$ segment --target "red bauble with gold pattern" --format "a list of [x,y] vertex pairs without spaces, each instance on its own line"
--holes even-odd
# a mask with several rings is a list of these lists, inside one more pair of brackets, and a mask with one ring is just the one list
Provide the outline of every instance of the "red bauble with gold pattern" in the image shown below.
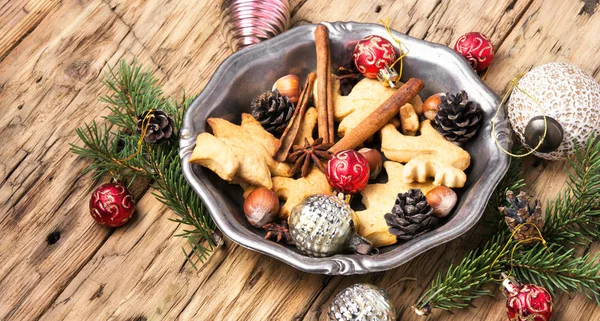
[[358,42],[355,47],[353,55],[355,64],[358,71],[366,77],[375,79],[379,70],[391,65],[396,59],[396,52],[392,43],[383,37],[375,35],[370,35]]
[[554,315],[552,295],[543,287],[537,285],[531,284],[522,285],[513,278],[509,277],[502,282],[504,294],[507,296],[507,316],[510,321],[548,321]]
[[327,169],[327,178],[330,185],[333,188],[337,191],[344,194],[354,194],[362,190],[368,183],[370,172],[370,167],[366,158],[361,154],[353,150],[346,150],[337,153],[332,156],[328,162]]
[[490,40],[484,35],[478,32],[470,32],[460,37],[454,45],[454,50],[461,54],[478,73],[487,69],[493,61],[494,57],[494,47]]
[[97,188],[92,194],[89,205],[92,217],[100,224],[110,227],[117,227],[126,223],[133,215],[135,206],[135,202],[132,194],[119,182],[107,183]]

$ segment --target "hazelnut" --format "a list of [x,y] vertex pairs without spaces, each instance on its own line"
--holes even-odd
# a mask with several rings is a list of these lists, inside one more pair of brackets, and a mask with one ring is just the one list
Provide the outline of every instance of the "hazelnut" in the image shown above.
[[434,215],[439,218],[443,218],[447,216],[455,206],[457,202],[457,195],[451,188],[444,186],[439,186],[427,192],[426,197],[427,203],[432,207]]
[[274,220],[278,213],[279,209],[279,200],[276,194],[272,191],[266,188],[260,187],[252,191],[245,199],[243,207],[246,217],[250,224],[259,228]]
[[383,162],[381,153],[375,149],[365,148],[361,148],[358,152],[364,156],[367,160],[369,164],[370,170],[370,179],[374,179],[378,176],[381,171],[382,167],[382,162]]
[[300,81],[298,76],[291,74],[282,77],[277,80],[274,84],[272,90],[277,89],[282,95],[287,96],[292,103],[297,103],[299,99],[300,93]]
[[433,95],[426,99],[424,103],[423,104],[423,113],[426,118],[432,121],[433,121],[438,112],[438,108],[441,103],[441,98],[443,94],[444,93],[439,93]]

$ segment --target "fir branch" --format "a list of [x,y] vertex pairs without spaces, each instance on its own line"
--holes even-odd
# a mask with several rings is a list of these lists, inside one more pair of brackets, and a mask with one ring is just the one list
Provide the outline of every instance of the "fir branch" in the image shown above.
[[[569,161],[571,167],[567,187],[558,199],[547,203],[545,224],[542,233],[552,251],[545,251],[541,244],[525,249],[519,248],[512,260],[501,248],[508,242],[507,249],[511,249],[515,243],[510,237],[506,228],[500,229],[486,245],[480,250],[471,251],[455,268],[451,266],[445,276],[440,273],[428,289],[419,299],[413,308],[418,313],[427,313],[432,307],[445,310],[468,307],[473,299],[486,294],[482,287],[486,283],[495,281],[490,275],[498,275],[500,268],[508,269],[513,268],[516,275],[524,282],[531,282],[545,286],[551,291],[580,292],[600,303],[600,283],[598,255],[591,257],[587,254],[581,257],[576,256],[572,249],[565,248],[563,244],[572,244],[600,240],[599,224],[597,218],[600,214],[600,142],[593,134],[585,148],[576,153]],[[500,199],[500,191],[505,191],[504,187],[515,181],[515,185],[510,188],[517,191],[522,185],[522,180],[507,175],[496,191],[496,199],[492,198],[488,211],[494,212]],[[504,226],[504,217],[500,214],[496,214],[498,224]],[[492,265],[496,257],[500,257],[491,274],[487,273]]]
[[532,249],[514,254],[513,270],[515,275],[518,279],[544,286],[547,289],[552,293],[559,291],[568,292],[582,293],[600,305],[600,264],[598,264],[599,252],[591,258],[589,254],[579,257],[577,256],[573,249],[565,249],[558,245],[554,245],[550,246],[550,251],[546,251],[541,244],[537,243]]
[[[95,172],[94,177],[97,178],[107,173],[116,173],[129,174],[132,176],[139,174],[147,174],[146,170],[126,162],[121,161],[120,153],[118,149],[118,140],[112,138],[115,134],[111,133],[106,123],[101,130],[94,120],[90,125],[86,124],[82,127],[76,129],[76,133],[83,143],[83,147],[77,146],[71,143],[71,151],[76,154],[84,158],[92,159],[94,161],[87,168],[83,170],[84,174],[91,171]],[[127,152],[130,150],[124,147],[122,152]]]
[[569,160],[570,169],[567,182],[567,187],[555,201],[546,203],[546,219],[542,233],[548,241],[559,243],[582,244],[587,242],[600,240],[600,222],[598,218],[600,214],[600,141],[596,136],[592,135],[585,147],[577,152]]
[[176,132],[169,142],[157,145],[142,144],[138,152],[138,144],[140,137],[137,131],[137,116],[150,109],[161,109],[174,118],[175,128],[181,128],[184,112],[193,100],[184,94],[181,102],[177,103],[174,99],[165,99],[156,79],[149,70],[145,70],[134,61],[131,65],[122,60],[117,71],[110,69],[103,83],[112,93],[101,98],[108,106],[113,114],[104,117],[110,124],[99,128],[95,121],[75,130],[84,146],[71,145],[72,152],[84,158],[92,159],[92,164],[83,172],[94,171],[96,178],[108,173],[113,176],[117,175],[127,177],[130,183],[138,176],[143,176],[153,182],[152,186],[156,189],[155,195],[159,201],[171,208],[177,216],[173,221],[185,226],[177,236],[185,238],[191,248],[191,255],[182,249],[191,264],[195,266],[194,261],[201,261],[220,244],[221,237],[213,232],[216,228],[202,202],[183,177],[178,151],[179,133]]
[[503,232],[495,235],[483,248],[483,250],[476,249],[469,252],[457,266],[451,265],[445,275],[439,273],[430,286],[429,290],[424,293],[412,308],[419,314],[424,315],[429,314],[432,308],[446,310],[469,307],[473,299],[492,294],[492,292],[483,288],[484,284],[494,281],[492,276],[500,275],[501,269],[506,262],[502,259],[490,269],[491,264],[498,257],[502,258],[507,251],[503,251],[504,245],[510,236],[509,232]]

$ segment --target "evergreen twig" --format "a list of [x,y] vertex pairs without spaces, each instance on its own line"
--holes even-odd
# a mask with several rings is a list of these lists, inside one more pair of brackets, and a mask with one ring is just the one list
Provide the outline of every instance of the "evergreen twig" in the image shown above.
[[[502,227],[482,249],[469,252],[459,264],[450,266],[445,275],[441,273],[434,279],[429,288],[418,300],[413,309],[422,315],[434,308],[445,310],[469,307],[473,299],[491,293],[481,288],[487,283],[496,282],[500,270],[511,270],[522,281],[542,285],[552,292],[558,291],[583,293],[600,305],[600,266],[598,254],[591,257],[587,254],[578,257],[573,249],[567,248],[566,245],[600,240],[600,224],[598,218],[600,214],[600,140],[593,134],[585,147],[569,159],[570,168],[567,186],[556,200],[547,202],[546,209],[546,220],[542,233],[551,250],[547,252],[540,243],[531,248],[518,247],[511,261],[509,251],[501,252],[507,242],[510,250],[515,244],[505,226],[503,215],[497,210],[506,189],[517,190],[523,186],[523,181],[515,176],[515,169],[512,165],[508,174],[496,190],[488,207],[488,211],[495,213],[493,225]],[[496,257],[498,260],[490,274],[490,269]]]
[[171,220],[185,226],[177,236],[185,238],[190,246],[190,251],[183,250],[191,264],[195,266],[194,261],[204,261],[206,257],[220,242],[220,237],[213,232],[216,228],[199,197],[191,188],[182,175],[181,163],[178,154],[178,132],[168,143],[157,145],[142,144],[139,153],[130,159],[129,155],[134,155],[138,149],[137,116],[150,108],[161,109],[173,117],[176,129],[181,128],[184,113],[192,100],[183,95],[182,101],[177,103],[172,99],[165,98],[156,78],[135,61],[130,64],[122,60],[117,71],[110,69],[103,83],[112,93],[99,99],[107,104],[112,114],[103,118],[109,123],[99,127],[95,121],[75,130],[82,142],[82,146],[72,145],[71,151],[84,158],[92,159],[92,163],[83,172],[93,171],[95,179],[107,174],[120,178],[127,178],[130,184],[136,177],[142,176],[152,181],[157,199],[172,209],[177,217]]

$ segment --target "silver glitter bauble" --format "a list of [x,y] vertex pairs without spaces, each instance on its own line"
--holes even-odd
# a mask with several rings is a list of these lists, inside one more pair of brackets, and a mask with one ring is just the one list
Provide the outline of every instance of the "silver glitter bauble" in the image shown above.
[[358,227],[358,218],[350,206],[337,197],[323,194],[317,194],[306,198],[292,209],[288,219],[289,229],[290,236],[299,250],[308,256],[323,257],[333,255],[341,252],[347,249],[353,249],[360,253],[365,254],[369,252],[370,248],[370,243],[365,239],[356,234]]
[[392,321],[396,320],[395,311],[386,291],[370,284],[355,284],[338,293],[330,305],[328,311],[329,319],[333,321]]

